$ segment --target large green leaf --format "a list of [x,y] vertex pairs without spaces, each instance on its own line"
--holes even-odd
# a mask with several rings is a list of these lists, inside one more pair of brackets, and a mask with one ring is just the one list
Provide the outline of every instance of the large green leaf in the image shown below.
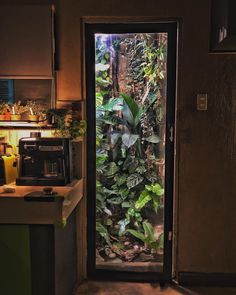
[[154,231],[153,227],[149,222],[145,221],[143,222],[143,226],[145,234],[145,235],[149,243],[151,242],[155,242],[156,240],[154,235]]
[[135,204],[135,209],[137,210],[141,210],[152,198],[150,194],[149,195],[148,191],[144,190],[144,192],[143,190]]
[[115,111],[122,110],[123,106],[123,98],[111,98],[107,104],[103,105],[97,107],[97,110],[110,111]]
[[162,196],[164,194],[164,190],[161,186],[161,185],[157,183],[155,184],[149,185],[145,185],[145,187],[148,191],[152,191],[154,193],[158,196]]
[[130,208],[131,205],[130,202],[126,201],[121,204],[122,208]]
[[99,122],[100,121],[108,125],[112,125],[113,126],[118,125],[120,124],[120,120],[121,120],[119,117],[115,116],[108,115],[104,115],[104,116],[96,120]]
[[136,158],[135,158],[131,166],[130,165],[128,170],[129,174],[135,173],[136,172],[140,174],[142,173],[139,173],[139,171],[137,171],[137,168],[139,164],[139,160]]
[[143,111],[142,107],[137,104],[134,99],[126,94],[125,95],[124,93],[120,95],[123,97],[125,104],[124,102],[123,111],[123,116],[126,121],[128,121],[131,126],[136,127],[140,120],[143,113]]
[[103,237],[109,246],[112,246],[110,240],[110,238],[107,230],[100,222],[96,222],[96,230],[101,236],[102,237]]
[[103,190],[104,194],[106,194],[108,196],[112,195],[116,195],[117,193],[117,191],[116,190],[112,190],[108,189],[107,188],[103,186]]
[[134,127],[136,127],[139,123],[142,117],[143,113],[144,112],[142,107],[139,107],[139,110],[134,119]]
[[105,64],[100,63],[96,64],[96,68],[95,66],[96,72],[102,71],[104,71],[109,70],[107,69],[111,66],[109,64]]
[[117,132],[113,132],[111,135],[111,144],[114,146],[117,142],[121,136],[121,133]]
[[124,199],[122,200],[125,200],[129,194],[129,189],[125,187],[124,188],[120,188],[119,191],[120,196]]
[[105,87],[107,87],[107,86],[112,84],[113,83],[109,80],[111,79],[106,78],[108,79],[104,79],[101,77],[96,77],[96,83],[97,83]]
[[128,229],[127,232],[128,232],[145,243],[146,238],[144,234],[136,230],[130,229]]
[[119,171],[119,167],[117,166],[115,162],[110,162],[106,167],[106,172],[105,170],[104,176],[111,177],[112,177]]
[[147,141],[153,143],[159,143],[160,142],[160,138],[156,135],[154,134],[146,138],[143,138]]
[[107,159],[108,155],[104,153],[97,153],[96,156],[96,167],[98,168],[102,166],[105,162]]
[[102,106],[103,100],[103,96],[101,92],[97,92],[96,95],[96,107]]
[[135,174],[131,174],[127,179],[127,187],[130,189],[136,186],[142,182],[143,181],[143,177],[139,174],[137,173],[133,173]]
[[139,135],[135,134],[124,133],[122,136],[122,141],[124,145],[128,148],[129,148],[133,145],[135,144],[135,143],[139,137]]
[[116,178],[115,178],[117,186],[120,186],[124,184],[125,183],[126,183],[127,178],[127,174],[124,174],[116,176]]
[[159,248],[164,248],[164,233],[162,233],[159,237],[158,241],[159,243]]
[[133,165],[135,158],[136,157],[132,156],[128,155],[125,160],[123,166],[123,170],[127,170]]
[[118,205],[122,203],[123,201],[124,200],[120,197],[115,197],[107,199],[107,202],[111,204]]
[[157,213],[159,205],[159,204],[158,200],[157,200],[153,198],[153,203],[154,211]]

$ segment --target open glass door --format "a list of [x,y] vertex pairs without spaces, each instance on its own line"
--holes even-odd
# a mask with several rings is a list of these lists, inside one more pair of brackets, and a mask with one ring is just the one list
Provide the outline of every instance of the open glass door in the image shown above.
[[173,158],[174,138],[175,88],[176,56],[176,23],[145,24],[133,23],[131,24],[86,24],[86,79],[88,131],[88,159],[87,163],[88,173],[88,265],[89,273],[113,276],[118,272],[120,277],[129,275],[135,278],[171,278],[171,251],[173,176],[174,156]]

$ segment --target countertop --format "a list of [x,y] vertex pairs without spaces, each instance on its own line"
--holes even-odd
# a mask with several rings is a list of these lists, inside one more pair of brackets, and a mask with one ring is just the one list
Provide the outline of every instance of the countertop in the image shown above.
[[[7,193],[3,192],[3,186],[0,186],[0,224],[53,224],[61,226],[66,224],[66,220],[82,198],[83,196],[83,185],[84,179],[76,180],[66,186],[54,186],[52,190],[58,193],[54,196],[54,201],[46,202],[48,201],[36,201],[38,200],[28,201],[25,200],[25,195],[36,191],[43,191],[43,190],[44,186],[22,186],[10,185],[15,188],[15,193]],[[48,198],[43,196],[43,192],[42,193],[42,198]]]

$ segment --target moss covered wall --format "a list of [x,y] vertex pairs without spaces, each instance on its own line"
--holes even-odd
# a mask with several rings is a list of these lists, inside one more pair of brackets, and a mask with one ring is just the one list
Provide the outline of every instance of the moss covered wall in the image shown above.
[[[179,74],[178,85],[177,156],[177,189],[176,193],[177,231],[177,266],[179,271],[204,272],[236,272],[236,260],[234,254],[236,247],[236,191],[235,187],[236,181],[236,121],[236,55],[208,55],[210,27],[210,0],[181,0],[177,1],[167,0],[121,0],[117,1],[111,0],[85,0],[57,0],[57,16],[58,60],[59,71],[58,80],[58,97],[62,100],[82,99],[81,74],[81,17],[90,16],[144,17],[148,16],[158,20],[163,17],[178,18],[182,20],[182,25],[180,38]],[[209,99],[209,108],[207,112],[196,112],[196,93],[208,93]],[[43,3],[51,1],[12,1],[8,2],[37,3]]]

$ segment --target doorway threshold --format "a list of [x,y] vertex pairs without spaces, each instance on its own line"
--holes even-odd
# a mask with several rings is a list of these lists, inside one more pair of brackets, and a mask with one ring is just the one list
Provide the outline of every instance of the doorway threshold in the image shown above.
[[104,270],[124,271],[129,272],[138,272],[142,273],[149,272],[163,272],[163,263],[157,262],[124,262],[120,263],[108,262],[98,262],[96,265],[97,269]]

